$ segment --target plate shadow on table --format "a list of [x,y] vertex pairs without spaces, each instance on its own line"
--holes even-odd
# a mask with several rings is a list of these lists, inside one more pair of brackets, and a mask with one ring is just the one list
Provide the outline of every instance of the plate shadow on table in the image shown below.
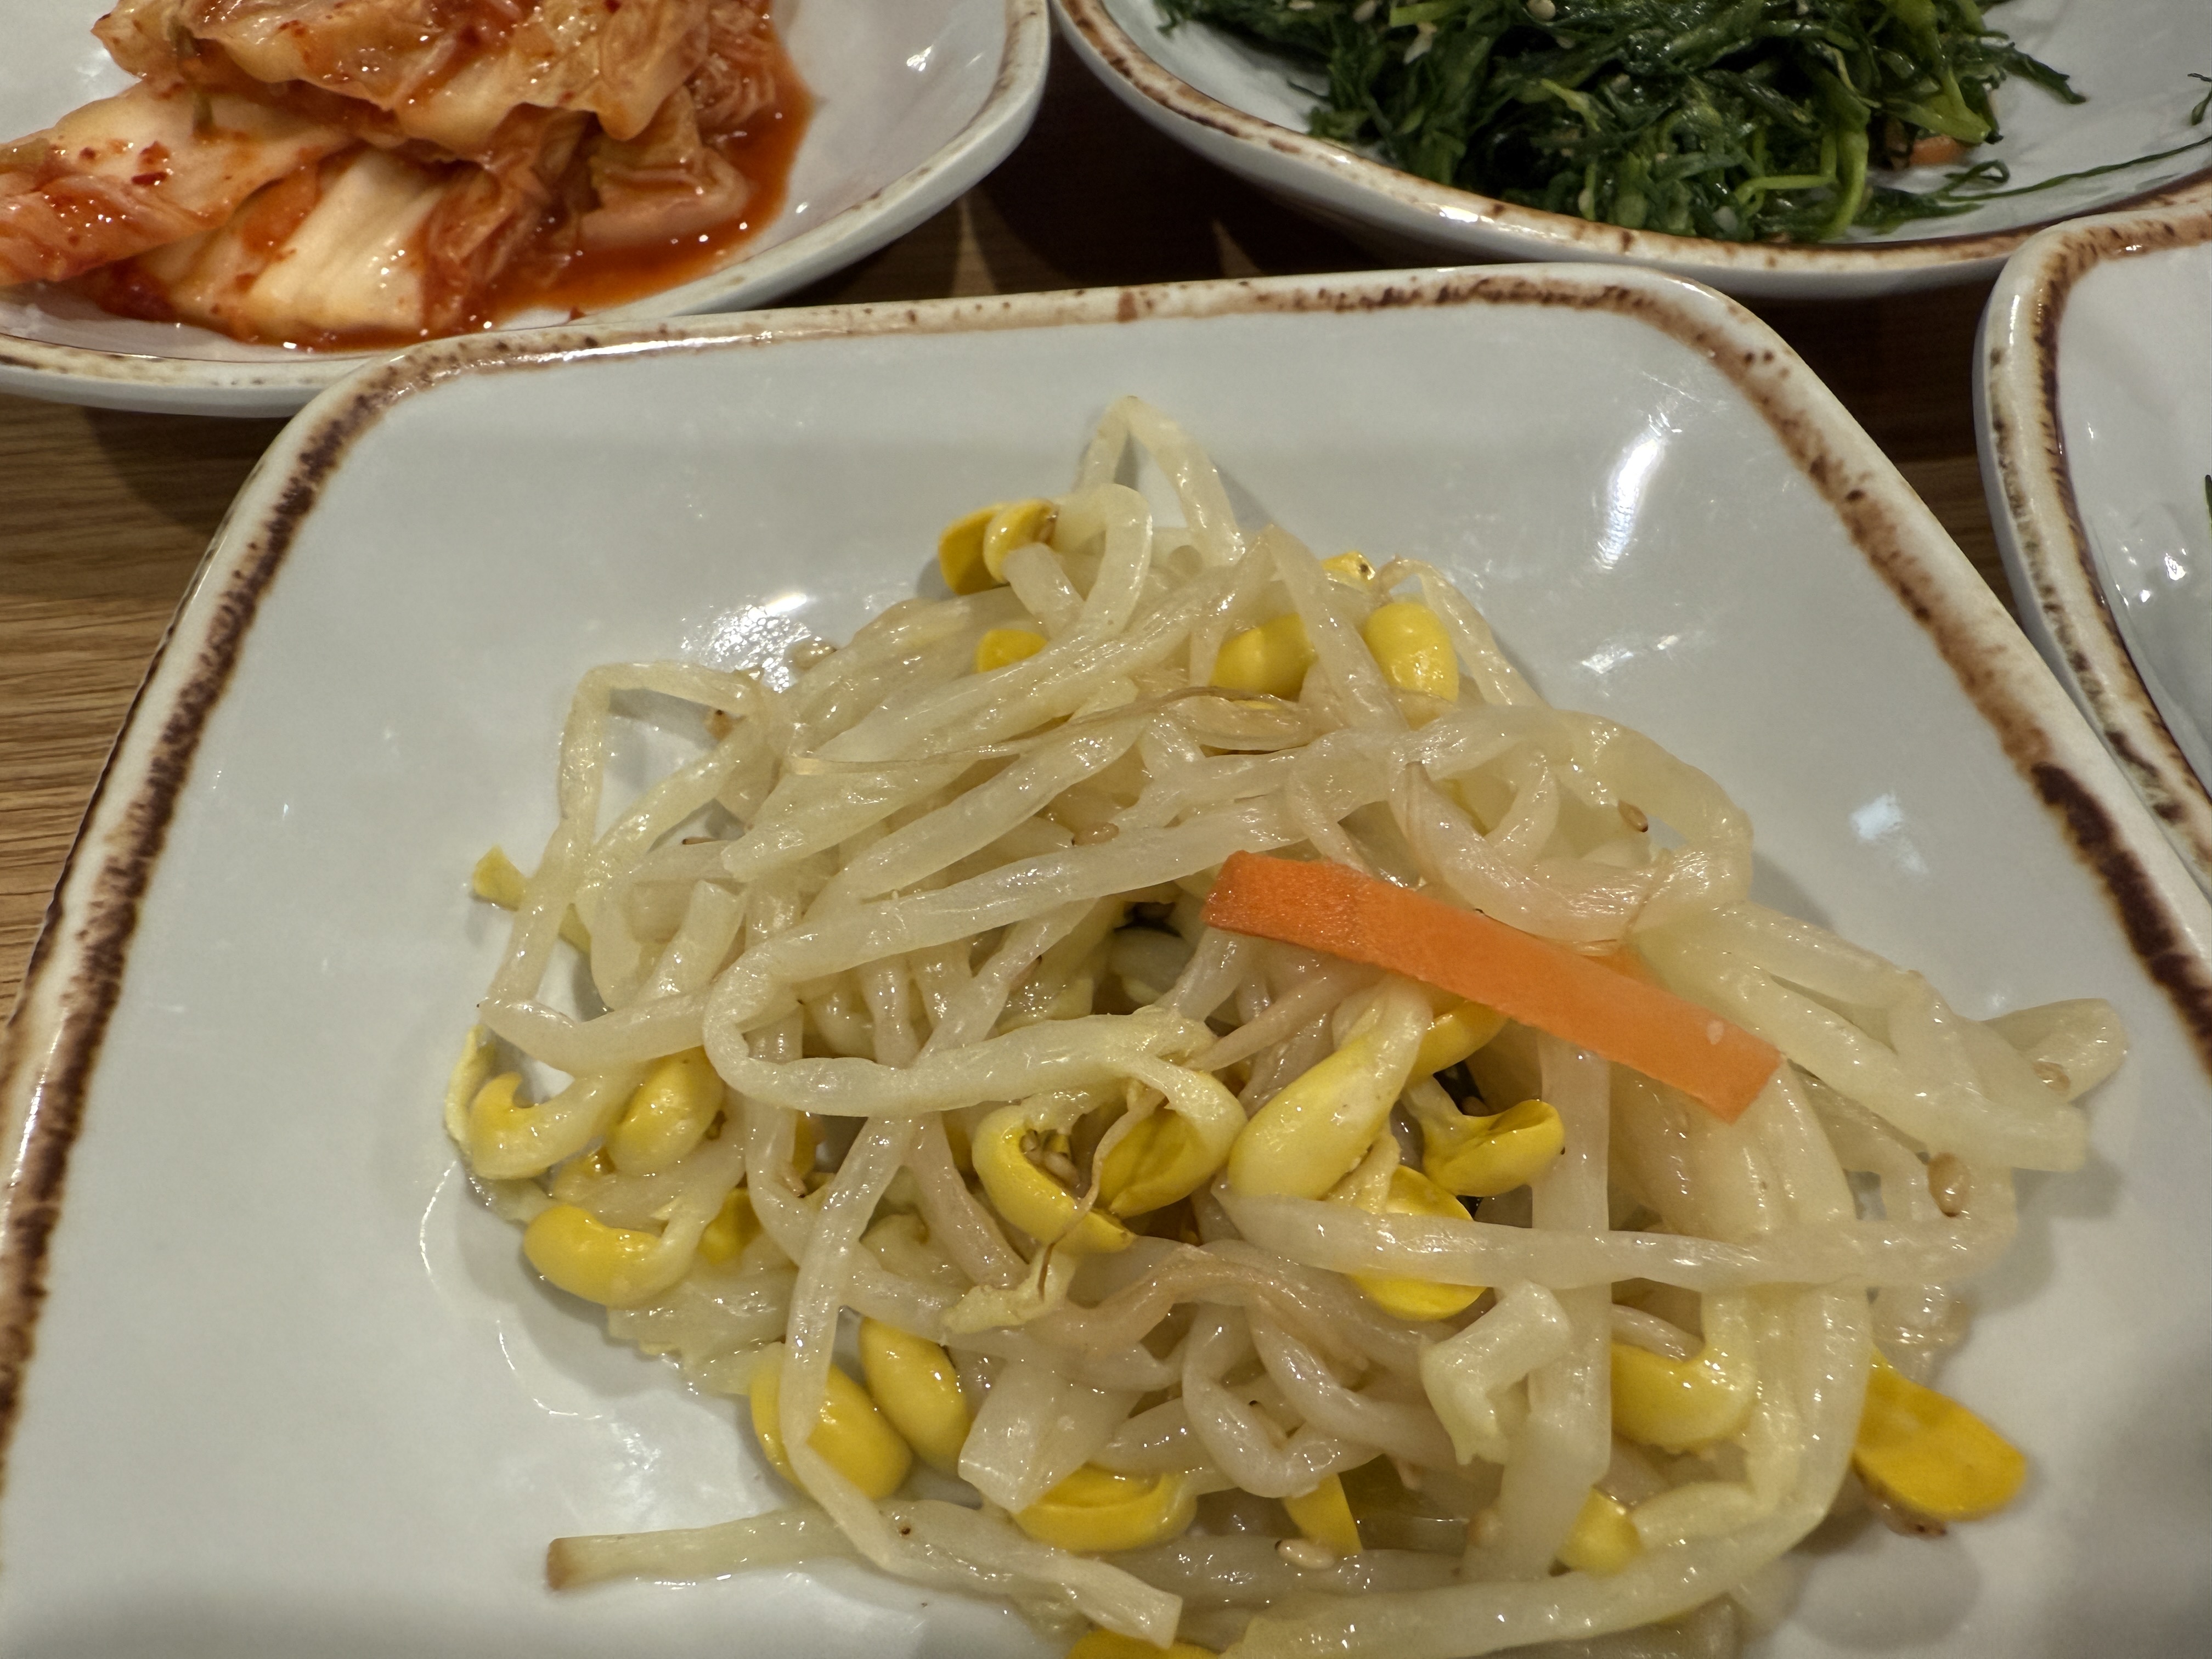
[[173,416],[89,408],[82,412],[100,452],[117,477],[148,510],[161,514],[205,538],[211,538],[246,475],[286,423],[277,419],[180,420]]
[[53,879],[94,780],[88,760],[105,753],[173,608],[236,490],[281,426],[273,421],[222,422],[99,410],[0,396],[0,708],[38,712],[0,725],[0,797],[9,810],[0,845],[0,1015],[13,1003],[13,986],[42,919]]
[[[0,577],[9,592],[53,597],[98,597],[126,572],[125,586],[153,580],[139,565],[150,558],[162,568],[158,583],[173,604],[175,577],[168,573],[188,549],[195,562],[245,478],[283,424],[268,420],[205,420],[95,409],[0,398],[0,462],[9,485],[0,498]],[[86,502],[100,502],[96,527],[87,521]],[[127,502],[117,511],[118,486]]]
[[1343,236],[1282,209],[1262,194],[1179,146],[1123,109],[1088,72],[1065,53],[1054,57],[1036,125],[1009,159],[966,196],[902,240],[896,261],[878,255],[796,297],[801,303],[910,300],[935,295],[1030,291],[1376,268],[1378,263]]

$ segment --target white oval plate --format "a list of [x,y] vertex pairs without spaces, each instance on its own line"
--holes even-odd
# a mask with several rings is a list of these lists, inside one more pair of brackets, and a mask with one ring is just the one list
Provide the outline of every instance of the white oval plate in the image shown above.
[[2087,218],[2039,234],[2009,260],[1983,318],[1976,391],[1978,437],[1990,513],[2023,624],[2207,888],[2212,889],[2212,204],[2185,213]]
[[[1042,96],[1048,45],[1044,0],[779,0],[776,25],[816,103],[779,215],[711,274],[591,316],[593,324],[623,324],[767,304],[874,251],[934,214],[997,166],[1026,132]],[[38,284],[0,288],[0,391],[105,407],[209,415],[287,415],[352,370],[385,354],[320,353],[240,343],[210,330],[113,317],[62,288]],[[108,6],[96,0],[0,0],[0,143],[42,129],[78,105],[129,84],[88,30]]]
[[[2212,149],[1988,204],[1967,215],[1816,246],[1747,245],[1626,230],[1427,182],[1305,131],[1314,99],[1297,90],[1285,61],[1220,32],[1194,25],[1165,30],[1156,0],[1054,0],[1062,34],[1123,102],[1179,143],[1301,210],[1387,252],[1449,261],[1585,258],[1652,265],[1748,297],[1835,298],[1873,295],[1988,278],[2037,226],[2145,198],[2142,204],[2212,198]],[[2066,107],[2034,87],[2010,83],[1996,94],[2006,136],[1990,153],[2008,161],[2017,185],[2157,153],[2208,134],[2186,118],[2205,88],[2185,72],[2210,64],[2204,0],[2132,0],[2120,27],[2106,0],[2013,0],[1991,15],[2021,46],[2071,76],[2091,102]]]
[[1628,719],[1723,781],[1759,827],[1759,894],[1931,974],[1970,1014],[2082,993],[2111,996],[2134,1033],[2133,1057],[2094,1103],[2089,1167],[2023,1184],[2023,1227],[1947,1383],[2033,1452],[2036,1475],[2012,1512],[1926,1544],[1869,1530],[1822,1555],[1769,1659],[2056,1659],[2200,1652],[2212,1617],[2204,1428],[2210,1413],[2212,910],[2001,607],[1877,449],[1771,331],[1712,293],[1654,275],[1576,267],[1231,283],[713,319],[625,340],[568,331],[426,347],[330,392],[282,436],[241,495],[110,763],[0,1058],[0,1132],[18,1149],[0,1267],[0,1391],[15,1419],[0,1498],[0,1644],[14,1659],[467,1653],[491,1659],[621,1654],[1042,1659],[1047,1649],[998,1610],[833,1565],[676,1589],[629,1583],[555,1597],[540,1577],[552,1535],[707,1522],[783,1502],[727,1401],[699,1397],[527,1273],[513,1230],[476,1204],[441,1131],[443,1077],[506,934],[466,887],[484,847],[532,848],[550,828],[552,757],[574,676],[596,662],[678,654],[730,665],[798,627],[836,638],[928,576],[937,528],[975,501],[1059,487],[1105,404],[1132,390],[1178,415],[1213,452],[1246,518],[1277,517],[1313,541],[1433,558],[1465,583],[1552,699]]

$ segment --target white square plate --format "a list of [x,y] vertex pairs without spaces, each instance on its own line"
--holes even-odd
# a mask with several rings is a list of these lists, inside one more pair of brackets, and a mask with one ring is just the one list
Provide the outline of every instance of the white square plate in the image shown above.
[[2199,1651],[2212,1614],[2205,1574],[2212,1187],[2205,1066],[2212,1042],[2212,912],[2019,632],[1877,451],[1778,339],[1729,301],[1662,276],[1540,267],[1170,289],[734,318],[626,344],[569,334],[428,347],[337,389],[296,421],[240,496],[111,763],[0,1061],[6,1133],[22,1153],[10,1192],[0,1321],[15,1425],[0,1499],[0,1639],[11,1655],[565,1654],[1041,1654],[1012,1615],[837,1568],[553,1596],[541,1583],[542,1549],[555,1534],[707,1522],[782,1501],[724,1401],[701,1398],[528,1275],[512,1230],[477,1206],[440,1131],[441,1084],[501,939],[465,884],[484,846],[532,848],[550,825],[554,744],[574,678],[596,662],[679,653],[725,663],[794,623],[836,637],[925,577],[937,526],[975,501],[1060,488],[1103,405],[1133,391],[1176,415],[1213,452],[1243,507],[1322,544],[1433,558],[1463,582],[1553,700],[1629,720],[1724,782],[1759,827],[1762,896],[1929,972],[1966,1012],[2100,993],[2124,1011],[2135,1053],[2094,1105],[2094,1152],[2080,1175],[2026,1182],[2022,1231],[1948,1378],[2035,1456],[2037,1475],[2013,1512],[1928,1544],[1872,1532],[1819,1562],[1776,1656],[1889,1653],[2013,1659]]
[[1978,435],[1992,520],[2021,614],[2031,635],[2209,890],[2212,889],[2212,204],[2166,216],[2122,215],[2078,221],[2039,234],[2008,262],[1983,318],[1976,387]]

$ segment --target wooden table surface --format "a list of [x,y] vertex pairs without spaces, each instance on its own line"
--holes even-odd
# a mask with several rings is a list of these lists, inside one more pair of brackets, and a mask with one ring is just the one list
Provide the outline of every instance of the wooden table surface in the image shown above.
[[[82,811],[148,661],[226,506],[282,423],[106,412],[0,396],[0,1008],[9,1008]],[[1371,269],[1378,263],[1342,237],[1310,224],[1152,132],[1062,55],[1056,60],[1036,129],[1000,169],[937,216],[871,258],[797,297],[794,303],[908,299],[1212,277]],[[1884,301],[1759,307],[1881,445],[1988,580],[2004,595],[1975,458],[1969,377],[1974,328],[1987,289],[1973,286]]]

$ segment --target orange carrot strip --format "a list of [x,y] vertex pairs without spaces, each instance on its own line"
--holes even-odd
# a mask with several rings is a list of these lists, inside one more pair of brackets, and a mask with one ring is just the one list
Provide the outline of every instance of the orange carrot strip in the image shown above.
[[1377,966],[1482,1004],[1680,1090],[1726,1121],[1734,1121],[1761,1091],[1781,1062],[1779,1051],[1752,1034],[1696,1005],[1603,963],[1483,915],[1330,863],[1296,861],[1238,852],[1228,859],[1204,906],[1204,921],[1223,930],[1264,937]]

